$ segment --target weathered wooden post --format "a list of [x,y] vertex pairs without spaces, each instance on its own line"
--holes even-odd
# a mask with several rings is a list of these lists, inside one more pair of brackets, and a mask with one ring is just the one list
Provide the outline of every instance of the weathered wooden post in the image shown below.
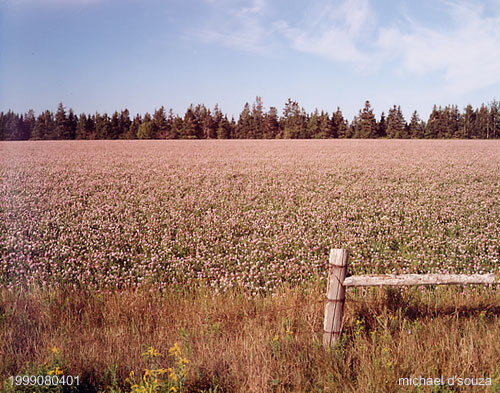
[[327,297],[327,303],[325,307],[324,332],[323,339],[324,347],[332,347],[340,336],[341,332],[344,309],[345,292],[345,288],[343,284],[346,276],[348,259],[348,250],[344,249],[331,249],[329,263],[329,272],[326,297]]

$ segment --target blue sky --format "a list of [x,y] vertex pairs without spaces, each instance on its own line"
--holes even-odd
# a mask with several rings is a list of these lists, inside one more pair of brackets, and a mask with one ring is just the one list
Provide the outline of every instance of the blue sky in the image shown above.
[[289,96],[310,112],[317,108],[332,112],[339,106],[350,121],[369,99],[377,115],[398,103],[408,119],[415,108],[426,121],[433,105],[457,104],[461,109],[469,103],[475,106],[500,98],[500,0],[466,1],[310,0],[183,0],[0,0],[0,111],[12,110],[23,113],[32,108],[37,114],[46,109],[55,110],[60,101],[78,113],[109,112],[128,108],[131,114],[150,112],[163,105],[182,115],[189,104],[202,103],[211,108],[217,103],[224,113],[238,117],[246,101],[253,103],[257,95],[262,97],[265,107],[276,106],[280,112]]

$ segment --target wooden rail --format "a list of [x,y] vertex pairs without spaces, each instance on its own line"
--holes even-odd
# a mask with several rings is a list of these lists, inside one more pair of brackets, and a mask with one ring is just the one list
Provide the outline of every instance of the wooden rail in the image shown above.
[[346,278],[348,258],[348,250],[342,249],[332,249],[330,253],[328,282],[327,286],[324,327],[323,343],[325,347],[329,347],[333,346],[340,336],[342,328],[342,322],[344,310],[345,294],[345,288],[350,287],[379,286],[410,286],[433,285],[457,285],[480,284],[500,284],[500,274],[491,273],[487,274],[410,274],[396,275],[392,274],[378,275],[363,275],[353,276]]

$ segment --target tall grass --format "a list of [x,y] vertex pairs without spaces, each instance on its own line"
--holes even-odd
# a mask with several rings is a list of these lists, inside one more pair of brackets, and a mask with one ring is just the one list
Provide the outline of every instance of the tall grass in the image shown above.
[[[250,298],[236,291],[219,294],[209,289],[164,292],[160,293],[148,289],[112,291],[106,294],[86,291],[64,290],[0,291],[0,373],[5,389],[9,390],[7,378],[11,375],[40,373],[51,361],[53,347],[58,348],[63,374],[80,376],[80,392],[129,392],[132,386],[126,381],[132,371],[141,376],[149,364],[143,355],[151,346],[159,352],[158,367],[175,367],[174,359],[168,356],[169,349],[177,343],[188,361],[183,392],[213,391],[224,392],[390,392],[415,390],[398,385],[399,378],[414,376],[435,377],[491,378],[491,386],[455,386],[452,391],[500,391],[500,294],[492,288],[466,288],[442,287],[420,290],[416,288],[404,290],[350,290],[347,295],[345,319],[341,340],[333,350],[322,348],[323,288],[312,285],[304,288],[285,288],[277,294]],[[421,391],[433,391],[429,386]]]

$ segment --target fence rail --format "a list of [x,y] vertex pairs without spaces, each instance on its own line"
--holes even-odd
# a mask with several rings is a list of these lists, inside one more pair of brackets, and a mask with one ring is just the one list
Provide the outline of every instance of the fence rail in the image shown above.
[[392,274],[374,275],[362,275],[346,277],[349,252],[345,249],[331,249],[329,264],[330,262],[326,297],[327,301],[325,308],[324,330],[323,343],[325,347],[333,346],[340,336],[342,328],[342,322],[344,310],[345,294],[346,287],[383,286],[410,286],[433,285],[458,285],[481,284],[500,284],[500,274],[491,273],[487,274],[410,274],[396,275]]

